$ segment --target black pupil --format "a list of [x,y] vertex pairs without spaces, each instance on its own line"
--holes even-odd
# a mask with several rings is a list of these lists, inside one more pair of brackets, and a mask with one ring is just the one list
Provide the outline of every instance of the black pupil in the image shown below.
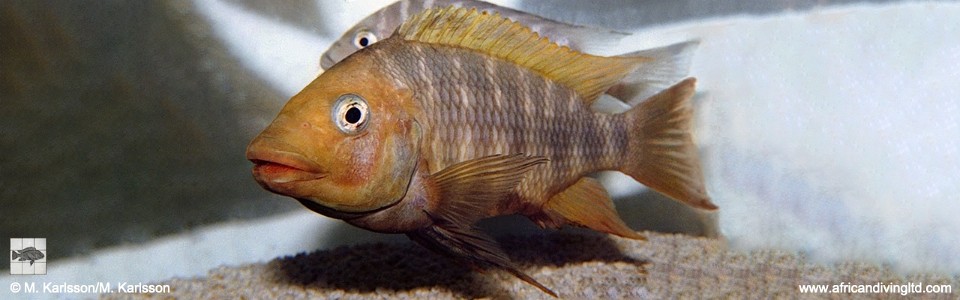
[[368,38],[364,37],[361,37],[358,42],[361,47],[367,47],[369,42]]
[[349,123],[351,124],[355,124],[359,122],[361,118],[362,114],[361,110],[359,108],[355,107],[350,107],[347,111],[345,116],[345,120]]

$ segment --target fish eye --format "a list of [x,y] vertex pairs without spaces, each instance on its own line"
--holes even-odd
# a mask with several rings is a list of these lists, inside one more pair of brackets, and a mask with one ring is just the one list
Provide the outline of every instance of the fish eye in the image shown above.
[[340,96],[333,107],[332,116],[334,122],[339,130],[346,134],[352,135],[364,130],[369,119],[369,110],[367,102],[360,96],[352,94],[346,94]]
[[353,43],[358,49],[362,49],[367,47],[378,41],[377,37],[374,33],[365,30],[361,30],[355,35]]

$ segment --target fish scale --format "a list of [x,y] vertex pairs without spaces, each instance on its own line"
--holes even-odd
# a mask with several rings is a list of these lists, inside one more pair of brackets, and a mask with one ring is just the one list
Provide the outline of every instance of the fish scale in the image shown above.
[[[427,131],[423,153],[430,155],[430,173],[437,172],[455,163],[489,155],[520,153],[547,157],[550,161],[528,173],[517,189],[518,195],[525,203],[539,207],[553,194],[562,190],[582,176],[596,171],[615,168],[614,161],[625,155],[627,127],[621,116],[593,113],[573,91],[514,64],[464,49],[437,47],[426,44],[395,44],[384,43],[376,51],[378,60],[382,66],[415,91],[420,110],[417,118]],[[615,134],[619,143],[611,145],[601,136]],[[407,68],[410,64],[430,66],[425,71]],[[497,74],[494,78],[475,74]],[[507,91],[499,96],[492,90]],[[602,132],[609,127],[612,133]]]

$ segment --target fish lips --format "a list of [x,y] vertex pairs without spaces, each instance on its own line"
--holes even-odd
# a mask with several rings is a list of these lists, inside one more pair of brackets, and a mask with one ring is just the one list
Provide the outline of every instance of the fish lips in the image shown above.
[[267,189],[279,193],[287,195],[296,196],[290,194],[297,185],[302,183],[321,179],[327,176],[321,170],[319,166],[297,153],[277,150],[267,150],[251,149],[247,154],[247,158],[255,164],[253,171],[253,175],[257,182]]

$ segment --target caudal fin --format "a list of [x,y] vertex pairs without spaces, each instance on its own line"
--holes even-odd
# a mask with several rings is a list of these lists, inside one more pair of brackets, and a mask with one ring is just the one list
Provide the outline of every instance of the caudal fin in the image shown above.
[[689,78],[653,96],[627,112],[627,119],[633,122],[628,154],[621,170],[643,184],[678,201],[699,208],[713,210],[717,208],[710,200],[706,193],[697,148],[693,143],[691,134],[692,110],[691,99],[695,91],[695,78]]
[[668,88],[688,75],[690,64],[699,41],[687,41],[666,46],[623,54],[619,57],[641,57],[650,58],[648,62],[640,64],[638,68],[630,73],[617,84],[608,89],[606,93],[622,101],[631,107],[635,106],[644,100]]
[[19,255],[15,250],[11,250],[11,260],[16,260],[19,256]]

